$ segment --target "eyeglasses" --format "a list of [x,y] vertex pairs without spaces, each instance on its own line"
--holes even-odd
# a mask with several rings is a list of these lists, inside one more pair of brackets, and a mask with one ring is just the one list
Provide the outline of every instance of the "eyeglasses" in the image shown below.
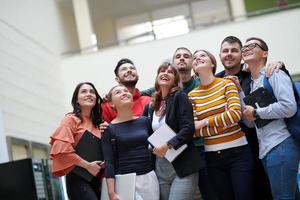
[[250,50],[254,49],[257,45],[259,47],[264,51],[268,51],[259,44],[257,43],[250,43],[252,44],[245,45],[241,48],[241,52],[245,51],[247,48]]

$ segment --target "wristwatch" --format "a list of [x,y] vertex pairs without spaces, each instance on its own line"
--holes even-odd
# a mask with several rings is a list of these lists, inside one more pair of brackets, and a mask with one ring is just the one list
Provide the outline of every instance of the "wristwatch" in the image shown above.
[[252,112],[254,118],[258,119],[259,117],[259,116],[256,109],[255,108]]

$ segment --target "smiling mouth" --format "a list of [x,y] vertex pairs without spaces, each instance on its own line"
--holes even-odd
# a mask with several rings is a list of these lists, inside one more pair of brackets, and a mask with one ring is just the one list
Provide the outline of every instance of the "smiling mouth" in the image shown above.
[[196,65],[203,64],[206,62],[199,60],[201,61],[197,61]]
[[169,81],[171,79],[165,76],[162,76],[161,79],[163,81]]
[[125,96],[121,97],[121,100],[126,100],[130,99],[130,96],[128,95],[123,95]]
[[227,59],[224,61],[230,62],[234,62],[234,59]]
[[90,99],[86,100],[84,100],[85,103],[90,104],[94,104],[95,101]]
[[248,53],[244,53],[243,55],[244,57],[252,55],[252,53],[250,52]]

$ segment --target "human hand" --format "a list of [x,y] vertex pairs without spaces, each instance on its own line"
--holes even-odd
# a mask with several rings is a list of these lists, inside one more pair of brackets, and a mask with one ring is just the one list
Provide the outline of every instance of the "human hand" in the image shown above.
[[243,114],[243,116],[242,117],[247,120],[251,122],[255,120],[256,119],[253,115],[254,107],[247,105],[244,107]]
[[238,92],[241,92],[242,90],[239,80],[237,76],[233,76],[229,75],[230,76],[226,76],[223,78],[228,79],[235,83],[236,86],[238,90]]
[[94,176],[97,176],[101,169],[102,169],[101,165],[105,164],[104,163],[103,161],[92,161],[94,162],[89,162],[86,168],[87,171]]
[[109,124],[105,121],[104,122],[100,124],[99,128],[100,130],[100,134],[103,134],[104,130],[105,131]]
[[270,77],[275,71],[276,73],[282,68],[283,64],[283,63],[279,61],[280,62],[273,63],[269,63],[266,65],[265,72],[266,77]]
[[114,192],[115,193],[110,193],[109,195],[109,199],[112,200],[121,200],[118,194]]
[[194,122],[195,126],[196,131],[197,130],[202,128],[208,125],[208,118],[207,118],[197,121]]
[[167,144],[163,144],[163,145],[158,146],[153,149],[153,153],[156,155],[160,157],[164,157],[169,148]]

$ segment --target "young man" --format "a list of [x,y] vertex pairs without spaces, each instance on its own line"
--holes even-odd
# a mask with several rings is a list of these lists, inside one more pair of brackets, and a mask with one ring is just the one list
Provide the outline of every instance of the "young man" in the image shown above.
[[[296,112],[297,108],[293,90],[292,82],[290,78],[287,74],[280,70],[279,72],[271,76],[268,80],[272,88],[277,101],[265,107],[259,107],[255,108],[249,105],[245,106],[243,113],[244,118],[249,121],[253,121],[258,118],[265,119],[274,119],[270,122],[262,127],[255,126],[259,143],[259,158],[261,159],[270,181],[272,193],[274,199],[295,199],[295,194],[299,192],[296,180],[300,156],[300,146],[291,136],[283,119],[293,116]],[[249,85],[251,93],[260,87],[264,87],[265,67],[268,56],[268,46],[262,39],[253,37],[246,40],[245,44],[241,49],[244,62],[248,64],[251,74],[251,81]]]
[[[244,64],[241,63],[242,59],[242,51],[241,53],[242,44],[240,40],[236,37],[232,36],[227,36],[222,42],[219,56],[222,63],[225,69],[216,75],[218,77],[234,76],[238,77],[239,82],[243,91],[248,95],[250,91],[251,74],[248,72],[242,70]],[[255,164],[255,186],[254,186],[256,198],[254,199],[260,199],[265,200],[272,199],[272,196],[269,181],[262,164],[259,159],[258,154],[259,150],[257,137],[255,129],[246,127],[243,123],[240,123],[242,130],[246,133],[246,137],[252,151]],[[281,63],[275,63],[270,65],[268,73],[272,75],[274,68],[279,68],[281,65]]]
[[[137,84],[139,78],[138,75],[136,68],[134,64],[131,60],[127,58],[122,58],[124,59],[119,60],[115,68],[114,72],[116,76],[115,79],[118,83],[124,85],[130,92],[133,96],[133,104],[132,108],[134,116],[141,116],[143,112],[144,108],[145,105],[149,103],[151,98],[147,96],[142,96],[141,92],[136,88],[136,84]],[[110,106],[108,102],[104,102],[102,105],[102,114],[104,121],[108,122],[108,123],[112,121],[116,116],[116,113],[114,109]]]

